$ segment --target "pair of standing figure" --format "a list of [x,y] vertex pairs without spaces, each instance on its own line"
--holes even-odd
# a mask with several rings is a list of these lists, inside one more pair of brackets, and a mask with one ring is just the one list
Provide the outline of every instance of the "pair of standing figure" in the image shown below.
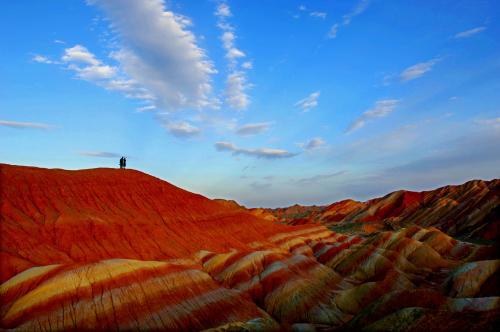
[[120,169],[126,168],[126,158],[122,156],[120,159]]

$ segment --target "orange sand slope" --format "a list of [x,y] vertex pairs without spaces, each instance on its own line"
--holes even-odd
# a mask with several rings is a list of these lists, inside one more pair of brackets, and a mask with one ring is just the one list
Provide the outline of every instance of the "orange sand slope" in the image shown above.
[[435,228],[412,226],[357,236],[334,232],[321,225],[287,226],[254,216],[237,205],[218,202],[185,191],[138,171],[105,169],[75,171],[51,170],[0,164],[1,192],[1,242],[0,329],[13,329],[21,331],[144,330],[192,331],[210,329],[221,331],[250,331],[364,329],[381,331],[394,330],[493,330],[499,323],[500,303],[498,247],[475,244],[459,241]]
[[1,282],[30,267],[58,263],[81,263],[113,258],[152,260],[186,257],[200,250],[224,251],[231,248],[246,249],[251,241],[266,241],[267,237],[279,232],[285,232],[292,227],[270,224],[244,211],[226,207],[202,196],[185,191],[166,182],[135,170],[97,169],[74,171],[15,166],[0,164],[1,192],[1,223],[2,231],[1,256]]

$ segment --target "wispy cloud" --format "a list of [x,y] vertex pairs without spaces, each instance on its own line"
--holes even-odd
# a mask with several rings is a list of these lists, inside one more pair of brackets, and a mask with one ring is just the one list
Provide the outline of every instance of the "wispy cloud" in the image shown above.
[[215,15],[219,17],[228,17],[232,16],[230,9],[230,8],[227,4],[223,3],[221,3],[217,6],[216,10]]
[[325,181],[342,175],[348,173],[344,170],[340,171],[338,171],[333,173],[321,174],[309,177],[301,178],[295,181],[299,184],[304,185],[314,184],[317,183],[321,183]]
[[361,128],[368,122],[372,120],[377,118],[381,118],[386,116],[394,111],[400,100],[394,99],[386,99],[382,100],[376,101],[375,105],[373,108],[366,111],[349,126],[346,132],[349,133]]
[[327,35],[328,38],[332,39],[336,38],[338,32],[339,26],[339,24],[335,23],[337,24],[332,25]]
[[226,101],[232,108],[241,110],[247,108],[250,103],[250,99],[248,94],[246,92],[249,86],[247,80],[245,72],[241,71],[234,71],[228,75],[226,82],[226,92],[225,90],[226,97]]
[[433,66],[439,62],[440,60],[439,58],[435,58],[425,62],[418,63],[407,68],[402,72],[401,72],[399,76],[400,80],[404,82],[408,81],[413,80],[422,76],[426,73],[432,70]]
[[326,18],[327,14],[326,12],[313,11],[308,14],[312,17],[314,17],[324,19]]
[[265,122],[261,123],[252,123],[246,124],[240,127],[236,130],[236,134],[240,135],[241,136],[250,136],[258,134],[266,131],[270,128],[271,124],[270,122]]
[[487,27],[481,26],[480,27],[476,27],[465,31],[460,32],[456,34],[455,34],[454,38],[458,39],[467,38],[468,38],[481,32],[487,29],[485,28]]
[[308,97],[305,98],[300,100],[294,104],[294,106],[299,107],[305,112],[306,112],[318,106],[318,101],[320,94],[319,90],[315,92],[311,93]]
[[53,126],[48,124],[32,122],[20,122],[16,121],[0,120],[0,126],[11,127],[9,128],[26,129],[35,129],[48,130],[53,128]]
[[104,158],[118,158],[122,156],[118,154],[112,152],[94,151],[82,151],[78,153],[83,156],[93,157]]
[[343,16],[343,24],[345,25],[349,25],[354,17],[359,15],[363,13],[369,6],[371,2],[371,0],[360,0],[355,6],[352,11],[347,14]]
[[45,56],[37,54],[32,57],[32,61],[39,63],[50,64],[57,64],[58,62],[59,61],[52,60]]
[[139,112],[143,112],[155,110],[157,108],[153,105],[144,105],[146,106],[142,106],[135,109]]
[[272,185],[272,183],[270,182],[263,182],[255,181],[251,183],[250,184],[250,185],[253,189],[258,190],[262,190],[270,188]]
[[215,148],[219,151],[223,152],[225,151],[230,152],[234,155],[245,155],[259,158],[272,159],[278,159],[294,157],[298,154],[292,153],[286,150],[279,149],[265,148],[250,149],[237,147],[236,145],[230,142],[215,142]]
[[218,22],[217,26],[222,30],[221,38],[223,47],[226,52],[225,56],[228,60],[228,66],[229,72],[226,81],[226,89],[225,94],[226,98],[226,102],[231,108],[238,109],[246,109],[250,103],[250,99],[247,90],[252,86],[248,83],[246,71],[252,68],[252,63],[248,61],[243,62],[240,67],[239,60],[245,58],[246,54],[236,46],[236,41],[237,37],[235,32],[235,28],[228,22],[228,18],[232,16],[230,7],[224,2],[220,2],[217,6],[214,14],[218,18]]
[[299,146],[308,151],[315,150],[325,146],[326,145],[326,141],[319,137],[315,137],[304,143],[299,144]]
[[339,30],[341,26],[348,26],[351,22],[353,18],[363,13],[363,12],[367,10],[371,2],[371,0],[360,0],[354,7],[350,12],[342,16],[342,22],[333,24],[327,34],[327,38],[332,39],[336,38]]
[[192,125],[187,122],[183,121],[180,121],[176,122],[165,122],[164,127],[173,135],[182,138],[189,138],[197,136],[201,133],[201,129]]

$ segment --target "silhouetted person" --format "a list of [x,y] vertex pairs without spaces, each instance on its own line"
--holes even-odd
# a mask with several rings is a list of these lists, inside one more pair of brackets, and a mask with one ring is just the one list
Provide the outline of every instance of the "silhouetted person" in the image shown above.
[[120,163],[120,169],[123,169],[124,167],[125,161],[124,163],[124,158],[123,155],[120,159],[119,165]]
[[126,157],[123,157],[123,168],[126,168]]

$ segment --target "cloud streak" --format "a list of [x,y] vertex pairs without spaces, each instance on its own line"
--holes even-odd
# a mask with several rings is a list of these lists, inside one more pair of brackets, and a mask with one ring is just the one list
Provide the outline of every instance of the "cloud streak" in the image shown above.
[[413,80],[422,76],[426,73],[432,70],[433,66],[439,62],[439,58],[435,58],[425,62],[418,63],[407,68],[399,75],[400,81],[405,82]]
[[252,123],[246,124],[240,127],[236,130],[236,134],[240,135],[241,136],[250,136],[262,133],[266,131],[270,128],[271,124],[270,122],[265,122],[261,123]]
[[308,142],[300,144],[301,147],[305,150],[311,151],[314,150],[318,149],[326,145],[326,143],[323,139],[319,137],[317,137],[310,139]]
[[326,181],[344,174],[348,172],[344,170],[336,172],[325,174],[319,174],[314,176],[302,178],[295,181],[299,184],[303,185],[307,185],[319,183]]
[[341,26],[348,26],[351,22],[353,18],[361,14],[368,9],[369,5],[371,4],[371,0],[360,0],[354,7],[350,12],[342,16],[342,24],[336,23],[332,26],[327,34],[327,38],[332,39],[336,38],[339,30]]
[[400,100],[394,99],[386,99],[384,100],[380,100],[376,102],[374,107],[366,111],[359,117],[351,123],[346,132],[346,133],[350,133],[361,128],[365,126],[366,123],[374,119],[384,117],[388,115],[394,111]]
[[485,29],[486,31],[486,27],[482,26],[474,28],[468,30],[457,33],[454,37],[456,39],[460,39],[472,37],[472,36],[484,31]]
[[290,158],[295,156],[298,154],[289,152],[286,150],[279,149],[265,148],[250,149],[238,147],[234,144],[230,142],[216,142],[215,145],[216,150],[222,152],[232,152],[233,155],[243,155],[260,158],[269,159],[277,159]]
[[54,127],[48,124],[32,122],[20,122],[16,121],[0,120],[0,126],[8,127],[12,128],[21,129],[31,129],[48,130],[53,128]]
[[315,92],[311,93],[308,97],[305,98],[300,100],[294,104],[295,107],[299,107],[300,108],[305,112],[306,112],[318,106],[318,101],[320,94],[319,90]]

